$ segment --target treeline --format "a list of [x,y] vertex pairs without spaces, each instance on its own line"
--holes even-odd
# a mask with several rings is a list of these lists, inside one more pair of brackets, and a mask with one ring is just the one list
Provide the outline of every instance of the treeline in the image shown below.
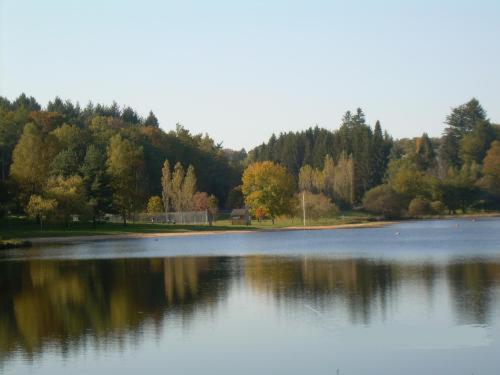
[[109,106],[90,103],[83,108],[76,104],[56,98],[44,108],[33,98],[23,94],[13,101],[0,96],[0,204],[3,212],[22,213],[26,211],[32,198],[32,206],[36,207],[41,203],[50,205],[50,201],[36,201],[37,197],[58,196],[58,208],[67,214],[73,210],[78,199],[99,212],[122,213],[125,206],[131,211],[145,210],[149,197],[162,195],[162,168],[165,160],[186,170],[191,166],[196,175],[194,191],[202,191],[215,196],[223,206],[232,188],[239,185],[242,171],[240,160],[247,153],[227,151],[207,135],[192,134],[179,123],[173,131],[166,132],[159,128],[159,122],[152,111],[145,118],[129,107],[120,108],[115,102]]
[[215,212],[217,207],[236,208],[247,205],[255,216],[275,218],[282,215],[299,215],[306,205],[309,215],[320,217],[337,212],[337,208],[346,209],[362,207],[375,213],[396,217],[408,214],[415,216],[478,209],[500,209],[500,126],[491,123],[476,98],[452,110],[446,119],[446,127],[441,138],[431,138],[425,133],[416,138],[395,140],[384,130],[378,121],[371,127],[361,109],[346,112],[338,129],[333,131],[316,127],[300,132],[283,133],[248,152],[226,150],[207,135],[193,135],[179,123],[174,131],[164,132],[152,111],[145,118],[129,107],[120,108],[115,102],[109,106],[89,103],[86,107],[56,98],[44,108],[33,98],[23,94],[13,101],[0,97],[0,215],[8,212],[41,217],[57,207],[58,217],[67,222],[70,216],[83,208],[96,220],[106,213],[117,213],[125,217],[144,210],[157,211],[204,209]]
[[346,200],[351,204],[361,200],[365,191],[381,183],[387,167],[391,150],[394,142],[387,132],[383,132],[381,125],[378,120],[373,129],[366,123],[365,114],[359,108],[354,114],[349,111],[344,115],[339,129],[334,131],[316,127],[300,132],[281,133],[277,138],[274,134],[267,142],[257,147],[249,152],[248,161],[252,162],[269,160],[281,164],[298,179],[302,167],[308,166],[314,169],[323,169],[325,165],[325,158],[328,154],[334,163],[343,165],[350,162],[352,166],[352,197]]
[[[363,111],[359,108],[355,114],[347,111],[338,130],[332,131],[315,127],[302,132],[281,133],[277,138],[274,134],[268,141],[249,152],[247,163],[270,161],[283,166],[292,174],[296,182],[296,190],[308,193],[308,199],[313,202],[324,202],[316,205],[325,207],[325,198],[344,209],[362,205],[367,210],[390,217],[399,217],[406,214],[417,216],[455,212],[460,209],[464,212],[471,208],[484,209],[499,209],[500,202],[500,126],[490,123],[485,111],[475,98],[452,110],[446,119],[446,127],[442,137],[432,139],[425,133],[416,138],[396,140],[383,131],[378,120],[373,128],[367,124]],[[289,209],[287,214],[294,211]]]

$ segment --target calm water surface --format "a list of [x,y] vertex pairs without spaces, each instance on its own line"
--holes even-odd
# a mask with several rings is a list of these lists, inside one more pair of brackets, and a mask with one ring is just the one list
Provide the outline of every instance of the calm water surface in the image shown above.
[[151,374],[155,373],[194,374],[500,374],[500,219],[484,219],[479,221],[463,220],[410,222],[383,228],[327,231],[277,232],[98,242],[0,252],[0,374]]

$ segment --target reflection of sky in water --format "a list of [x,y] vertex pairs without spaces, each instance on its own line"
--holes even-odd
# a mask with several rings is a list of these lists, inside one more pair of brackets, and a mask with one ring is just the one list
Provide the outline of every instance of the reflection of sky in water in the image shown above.
[[26,258],[38,258],[91,259],[102,258],[183,256],[192,255],[246,255],[251,254],[300,255],[340,257],[394,258],[409,261],[420,261],[427,258],[437,261],[447,262],[452,259],[483,257],[500,258],[497,247],[500,240],[500,219],[483,219],[476,221],[468,219],[452,220],[405,222],[381,228],[329,230],[319,231],[287,231],[248,233],[236,233],[151,239],[103,241],[99,242],[74,244],[69,246],[46,246],[25,250],[4,251],[0,256],[6,259]]
[[[0,267],[0,373],[77,374],[118,372],[122,374],[150,373],[327,374],[373,374],[449,374],[498,374],[500,370],[500,242],[500,220],[474,221],[454,221],[405,223],[386,228],[349,231],[270,233],[133,241],[112,241],[110,248],[103,242],[58,248],[40,248],[30,260],[17,261],[24,252],[6,252]],[[205,253],[209,256],[163,258],[168,249],[168,255],[184,252],[190,254]],[[251,251],[251,238],[255,238],[255,252]],[[92,254],[99,254],[100,260],[92,260]]]

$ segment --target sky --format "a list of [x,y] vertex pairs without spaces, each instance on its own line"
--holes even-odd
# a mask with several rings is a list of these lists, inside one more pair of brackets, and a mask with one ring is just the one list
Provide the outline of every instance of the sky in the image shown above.
[[43,105],[57,96],[85,105],[90,100],[95,103],[129,105],[145,116],[152,109],[164,130],[173,130],[178,121],[194,133],[208,133],[225,147],[249,149],[265,141],[274,133],[299,130],[318,125],[332,130],[338,128],[344,112],[362,107],[371,126],[377,120],[396,138],[416,136],[424,132],[436,137],[442,133],[446,116],[451,109],[476,96],[492,121],[500,123],[500,1],[496,0],[345,1],[271,1],[209,1],[43,0],[0,0],[0,95],[13,99],[23,92],[36,98]]

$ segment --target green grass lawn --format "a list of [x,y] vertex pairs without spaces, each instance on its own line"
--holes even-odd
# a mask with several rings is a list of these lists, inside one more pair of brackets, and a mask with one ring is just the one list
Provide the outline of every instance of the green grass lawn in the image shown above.
[[258,229],[253,227],[226,225],[220,225],[216,222],[213,226],[205,225],[185,225],[177,224],[173,225],[157,224],[149,224],[129,223],[125,226],[117,223],[100,223],[95,228],[89,223],[73,223],[67,228],[61,225],[57,225],[53,224],[45,225],[42,232],[38,223],[20,219],[15,219],[5,220],[1,222],[0,237],[5,239],[12,238],[51,237],[98,235],[132,233],[177,233],[195,231],[213,231],[251,229]]
[[[364,223],[374,219],[374,216],[365,212],[353,211],[346,211],[334,217],[317,219],[318,220],[306,219],[306,226],[320,226],[335,225],[359,223]],[[274,229],[290,227],[298,227],[303,226],[303,222],[302,218],[297,217],[295,218],[277,218],[273,225],[272,221],[267,219],[260,222],[253,220],[251,226],[260,229]],[[224,221],[218,221],[217,224],[226,225],[231,225],[229,220]]]
[[[231,225],[230,220],[224,220],[216,221],[212,226],[206,225],[164,224],[134,223],[129,223],[125,226],[118,223],[104,223],[98,224],[95,228],[89,223],[71,223],[68,229],[62,225],[52,224],[46,224],[41,232],[39,224],[35,221],[22,218],[11,218],[0,221],[0,238],[6,239],[15,238],[52,237],[99,235],[131,233],[176,233],[202,231],[258,230],[267,229],[277,229],[295,226],[303,226],[301,218],[278,218],[273,225],[270,219],[259,222],[254,220],[250,226],[240,225]],[[368,214],[354,211],[344,212],[337,217],[328,218],[317,220],[309,220],[305,223],[309,226],[333,225],[367,222],[373,217]]]

